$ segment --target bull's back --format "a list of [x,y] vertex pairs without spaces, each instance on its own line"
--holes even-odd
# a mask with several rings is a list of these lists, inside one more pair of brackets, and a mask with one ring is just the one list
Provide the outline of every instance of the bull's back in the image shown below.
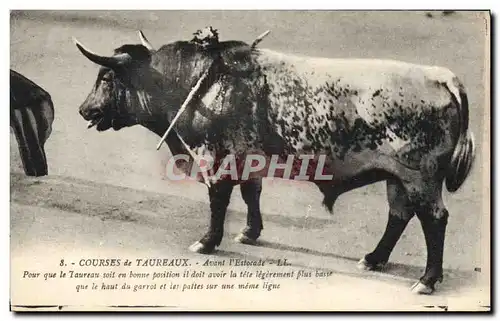
[[456,107],[452,98],[455,88],[453,84],[454,75],[447,69],[438,67],[425,66],[390,60],[310,58],[283,54],[267,50],[260,50],[257,58],[269,87],[269,106],[271,122],[275,124],[276,130],[297,153],[331,153],[336,161],[343,162],[359,158],[362,153],[366,159],[382,154],[397,158],[411,167],[417,167],[423,155],[433,149],[452,150],[450,133],[456,132]]
[[[256,59],[261,67],[262,72],[278,92],[283,92],[291,88],[300,93],[300,89],[306,89],[307,95],[319,94],[328,87],[337,87],[341,96],[351,96],[362,102],[371,95],[377,95],[381,94],[387,98],[401,101],[404,96],[403,102],[410,103],[420,102],[420,98],[425,97],[438,105],[446,105],[449,101],[449,95],[438,85],[445,82],[451,87],[456,87],[453,83],[454,74],[450,70],[441,67],[421,65],[393,60],[367,59],[337,59],[317,57],[309,57],[285,54],[270,50],[260,49]],[[454,94],[458,95],[458,91]]]

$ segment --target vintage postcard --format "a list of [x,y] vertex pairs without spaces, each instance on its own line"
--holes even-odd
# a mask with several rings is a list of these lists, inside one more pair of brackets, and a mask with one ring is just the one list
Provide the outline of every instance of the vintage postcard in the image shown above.
[[491,311],[490,193],[490,11],[146,11],[10,11],[10,310],[15,311]]

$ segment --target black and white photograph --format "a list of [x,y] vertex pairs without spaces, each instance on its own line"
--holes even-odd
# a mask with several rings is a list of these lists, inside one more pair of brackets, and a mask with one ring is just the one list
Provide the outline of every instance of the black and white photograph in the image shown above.
[[347,311],[490,312],[491,304],[490,126],[491,122],[491,16],[488,10],[10,10],[10,163],[9,222],[10,310],[15,312],[62,311]]

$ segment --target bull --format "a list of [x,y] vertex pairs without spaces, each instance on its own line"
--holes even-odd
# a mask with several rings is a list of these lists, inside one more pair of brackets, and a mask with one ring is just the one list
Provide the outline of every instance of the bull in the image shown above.
[[[332,178],[327,180],[310,179],[324,195],[323,203],[330,212],[338,196],[353,189],[380,181],[386,181],[389,210],[386,229],[374,251],[364,256],[357,265],[363,269],[374,270],[384,265],[411,218],[417,216],[424,232],[427,251],[427,262],[424,274],[411,288],[414,293],[429,294],[434,291],[436,282],[442,282],[445,232],[449,214],[442,198],[443,182],[449,192],[456,192],[469,174],[475,155],[474,137],[468,128],[469,123],[467,94],[461,82],[449,69],[387,60],[353,59],[333,59],[297,56],[266,49],[259,49],[241,41],[210,42],[176,41],[156,50],[142,37],[142,44],[129,44],[118,47],[110,57],[92,52],[76,41],[76,45],[83,55],[101,67],[92,90],[79,109],[80,115],[99,131],[114,130],[139,124],[161,136],[170,126],[186,96],[193,94],[190,90],[200,79],[204,79],[189,105],[165,138],[173,155],[208,153],[219,160],[230,154],[245,158],[254,155],[283,160],[305,155],[315,160],[324,155],[322,174]],[[258,205],[264,171],[255,171],[245,179],[217,179],[208,185],[211,214],[208,232],[189,249],[196,252],[209,253],[221,244],[226,211],[233,187],[241,183],[242,193],[250,185],[254,190],[243,196],[249,208],[247,235],[258,236],[262,227]],[[192,157],[175,164],[187,173],[195,162]]]
[[10,125],[15,135],[25,174],[36,177],[48,175],[48,167],[45,149],[45,144],[52,131],[52,126],[54,119],[54,106],[50,94],[32,81],[19,73],[11,69],[10,72]]

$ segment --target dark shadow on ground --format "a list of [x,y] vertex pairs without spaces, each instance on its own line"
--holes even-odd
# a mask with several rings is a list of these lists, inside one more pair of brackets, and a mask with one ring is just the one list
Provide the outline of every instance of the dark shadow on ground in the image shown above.
[[[344,262],[340,265],[340,269],[334,269],[326,267],[317,268],[322,270],[334,272],[336,274],[369,279],[375,279],[388,278],[410,285],[417,280],[423,275],[425,268],[423,267],[389,262],[381,271],[362,271],[357,269],[356,264],[360,259],[311,249],[303,247],[262,240],[259,240],[255,246],[268,248],[278,250],[330,258]],[[435,285],[442,294],[455,291],[463,287],[469,287],[475,284],[479,273],[475,271],[467,271],[452,269],[445,269],[444,274],[443,283]],[[239,256],[250,260],[251,256],[241,254],[241,253],[219,250],[216,255],[227,256]],[[296,264],[291,265],[302,268],[311,269],[311,266]],[[254,258],[259,260],[259,257]]]

